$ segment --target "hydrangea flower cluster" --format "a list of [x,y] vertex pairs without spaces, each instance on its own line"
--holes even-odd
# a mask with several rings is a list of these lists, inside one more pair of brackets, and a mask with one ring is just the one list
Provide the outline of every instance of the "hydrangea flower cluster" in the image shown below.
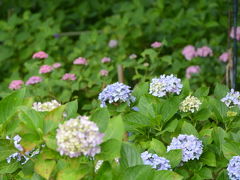
[[156,154],[154,154],[150,153],[146,151],[142,153],[141,152],[141,157],[143,161],[143,162],[145,165],[149,165],[153,168],[157,170],[171,170],[170,161],[163,157],[160,157]]
[[204,47],[198,48],[196,52],[197,56],[202,57],[212,56],[213,54],[213,52],[211,48],[207,46],[202,46]]
[[51,66],[55,69],[60,68],[62,65],[63,64],[56,62],[58,63],[55,63]]
[[196,58],[196,51],[195,47],[191,45],[187,45],[187,47],[186,45],[182,51],[183,56],[188,60],[192,60],[195,56]]
[[72,81],[76,80],[76,75],[71,73],[65,73],[62,78],[62,80],[71,80]]
[[229,60],[230,56],[231,55],[227,52],[223,52],[225,53],[221,54],[221,57],[220,55],[219,60],[223,62],[227,62]]
[[103,76],[108,76],[108,73],[110,73],[106,70],[102,69],[101,71],[100,69],[100,75]]
[[118,45],[118,41],[116,40],[110,40],[108,44],[108,45],[110,48],[114,48]]
[[39,70],[40,75],[41,74],[45,74],[51,72],[53,69],[53,67],[48,65],[42,65]]
[[122,83],[116,82],[116,83],[109,85],[100,93],[98,98],[101,102],[101,107],[105,107],[107,102],[111,104],[115,102],[127,102],[129,105],[130,103],[135,101],[135,97],[131,95],[131,92],[130,87]]
[[82,57],[78,57],[80,58],[75,59],[73,63],[73,64],[78,65],[87,65],[88,63],[86,59]]
[[51,111],[55,109],[60,106],[62,105],[55,100],[53,100],[49,102],[40,103],[42,102],[37,102],[33,103],[33,104],[32,108],[37,111],[43,112],[47,111]]
[[162,46],[162,43],[160,42],[156,42],[158,41],[154,42],[151,44],[152,49],[153,48],[158,48]]
[[[22,151],[24,150],[20,143],[20,142],[22,138],[18,135],[17,135],[12,139],[14,140],[14,144],[15,148],[19,151],[12,154],[6,159],[7,161],[7,163],[11,163],[12,160],[15,159],[18,161],[22,161],[21,164],[25,164],[30,158],[31,157],[32,157],[40,153],[40,150],[38,149],[34,149],[30,151],[24,152]],[[7,135],[6,139],[11,140]]]
[[233,156],[231,160],[229,162],[227,169],[229,178],[231,179],[229,180],[239,180],[240,178],[240,156]]
[[185,112],[189,112],[194,113],[194,112],[199,110],[200,105],[202,104],[200,100],[197,98],[193,96],[190,95],[188,96],[181,102],[180,107],[179,106],[180,111]]
[[107,57],[105,57],[101,59],[102,64],[103,63],[107,63],[111,61],[111,58]]
[[34,54],[33,54],[32,58],[35,59],[44,59],[48,58],[48,54],[43,51],[40,51],[38,52]]
[[195,137],[196,136],[190,135],[181,134],[176,138],[174,137],[171,142],[171,144],[167,147],[167,151],[173,150],[176,149],[181,149],[182,151],[182,162],[187,162],[190,160],[199,159],[203,151],[203,146],[202,141]]
[[153,96],[162,97],[166,95],[168,93],[175,93],[179,95],[183,86],[181,83],[181,80],[176,77],[173,75],[161,75],[160,78],[153,78],[150,84],[150,88],[149,93],[153,95]]
[[[236,32],[236,38],[239,42],[240,40],[240,27],[237,27]],[[233,26],[230,33],[230,36],[233,40],[234,38],[234,30]]]
[[33,76],[31,77],[27,80],[26,85],[30,85],[35,84],[42,82],[42,78],[38,76]]
[[231,89],[231,91],[227,93],[227,95],[223,98],[220,100],[226,104],[226,106],[231,107],[235,106],[235,105],[239,107],[240,107],[240,92],[236,91],[233,90],[235,89]]
[[196,74],[200,72],[200,67],[198,66],[189,66],[186,70],[186,78],[190,79],[192,74]]
[[57,134],[56,136],[58,148],[57,150],[59,151],[61,155],[66,155],[72,158],[77,157],[82,155],[94,157],[96,154],[100,153],[101,150],[99,145],[102,143],[104,134],[99,132],[99,129],[95,123],[89,120],[90,119],[86,116],[78,116],[77,118],[68,120],[64,124],[60,124],[58,129],[57,130]]
[[133,54],[129,55],[129,58],[132,59],[136,59],[137,57],[137,55],[136,54]]
[[16,90],[21,88],[24,83],[22,80],[12,80],[14,81],[10,81],[12,82],[10,83],[8,88],[12,90]]

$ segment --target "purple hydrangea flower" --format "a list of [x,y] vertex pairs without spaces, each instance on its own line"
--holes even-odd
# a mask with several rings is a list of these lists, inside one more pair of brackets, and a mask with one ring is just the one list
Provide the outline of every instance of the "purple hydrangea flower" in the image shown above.
[[227,95],[223,98],[220,100],[226,104],[226,106],[231,107],[235,106],[235,105],[239,107],[240,107],[240,92],[236,91],[233,90],[235,89],[231,89],[231,91],[227,93]]
[[231,160],[229,162],[227,169],[229,178],[232,180],[239,180],[240,178],[240,156],[233,156]]
[[157,170],[171,170],[170,161],[163,157],[160,157],[156,154],[154,154],[150,153],[146,151],[142,153],[141,152],[141,157],[143,161],[143,162],[145,165],[149,165],[153,168]]
[[130,87],[122,83],[116,82],[116,83],[109,85],[100,93],[98,98],[101,102],[101,107],[105,107],[106,106],[106,102],[111,103],[109,104],[116,102],[128,102],[126,103],[130,104],[130,102],[134,102],[135,101],[135,97],[131,95],[131,92]]
[[203,146],[202,141],[197,138],[196,137],[192,135],[188,135],[180,134],[176,139],[175,136],[172,140],[171,144],[167,147],[167,151],[173,150],[176,149],[181,149],[182,151],[182,161],[185,162],[190,161],[188,160],[199,159],[203,151]]
[[173,75],[161,75],[160,78],[153,78],[150,84],[150,88],[149,93],[153,95],[153,96],[162,97],[166,95],[168,93],[175,93],[179,95],[183,86],[181,83],[181,80],[176,77]]

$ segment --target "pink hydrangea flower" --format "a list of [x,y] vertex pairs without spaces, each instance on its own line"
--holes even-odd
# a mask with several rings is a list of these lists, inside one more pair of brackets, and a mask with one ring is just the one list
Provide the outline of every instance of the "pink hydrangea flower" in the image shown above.
[[160,42],[156,42],[158,41],[154,42],[151,44],[152,49],[153,48],[158,48],[162,46],[162,43]]
[[137,55],[136,54],[133,54],[129,55],[129,58],[132,59],[136,59],[137,57]]
[[227,52],[225,52],[222,54],[221,55],[219,58],[219,60],[223,62],[227,62],[230,56],[231,55]]
[[109,47],[112,48],[116,47],[118,45],[118,41],[116,40],[110,40],[108,44]]
[[197,56],[203,57],[212,56],[213,54],[212,49],[207,46],[203,46],[203,47],[197,49],[197,53],[196,51]]
[[48,54],[43,51],[40,51],[38,52],[34,54],[33,54],[32,58],[35,59],[44,59],[48,58]]
[[87,65],[88,64],[86,59],[82,57],[78,57],[80,58],[75,59],[73,63],[73,64],[80,65]]
[[111,58],[107,57],[105,57],[101,59],[102,64],[103,63],[107,63],[111,61]]
[[26,85],[30,85],[35,84],[42,82],[42,78],[38,76],[33,76],[31,77],[27,80]]
[[196,55],[196,52],[195,47],[191,45],[187,45],[187,47],[186,45],[182,51],[182,55],[188,60],[192,60]]
[[[239,42],[240,40],[240,27],[237,27],[236,32],[236,38]],[[233,40],[234,38],[234,30],[233,26],[230,33],[230,36]]]
[[62,80],[69,80],[73,81],[77,79],[76,78],[75,74],[67,73],[63,75]]
[[53,69],[53,67],[48,65],[42,65],[39,70],[40,75],[41,74],[45,74],[51,72]]
[[100,75],[103,76],[108,76],[109,71],[103,69],[100,71]]
[[196,74],[200,72],[200,67],[198,66],[189,66],[186,70],[186,78],[190,79],[192,74]]
[[51,66],[55,69],[56,69],[62,66],[62,64],[60,63],[55,63]]
[[24,83],[22,80],[15,80],[11,81],[11,83],[9,85],[9,89],[14,90],[20,89],[21,87]]

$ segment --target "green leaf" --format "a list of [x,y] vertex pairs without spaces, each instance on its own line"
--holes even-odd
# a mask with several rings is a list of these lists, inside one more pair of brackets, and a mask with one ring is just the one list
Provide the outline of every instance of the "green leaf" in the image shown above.
[[101,153],[96,156],[97,159],[98,157],[98,159],[107,161],[108,160],[113,160],[115,158],[120,156],[121,145],[121,141],[114,139],[109,139],[109,140],[101,144]]
[[110,115],[107,108],[100,108],[98,109],[92,114],[91,119],[93,121],[97,124],[101,132],[103,132],[107,129],[108,123],[110,119]]
[[155,171],[155,174],[153,180],[182,180],[183,178],[182,176],[172,171],[163,170],[161,171]]
[[4,174],[4,175],[15,172],[17,169],[21,167],[19,162],[18,161],[9,163],[6,162],[6,160],[1,162],[0,163],[0,174]]
[[76,180],[81,179],[85,176],[86,172],[86,170],[82,170],[71,168],[64,168],[64,169],[59,171],[57,175],[57,180]]
[[220,153],[222,150],[223,143],[224,145],[225,143],[225,138],[229,137],[228,136],[226,132],[220,127],[215,127],[212,132],[212,134],[213,140],[220,149],[219,150]]
[[208,95],[209,93],[209,87],[200,87],[200,89],[199,87],[193,95],[197,97],[203,97]]
[[149,83],[147,82],[143,82],[138,84],[134,87],[133,93],[132,91],[132,95],[138,99],[145,94],[148,94],[149,87]]
[[197,137],[199,136],[197,131],[192,124],[188,123],[189,122],[184,121],[182,127],[182,131],[180,131],[184,134],[193,135]]
[[120,164],[122,168],[126,168],[138,165],[141,165],[142,164],[142,160],[140,156],[140,154],[134,146],[129,143],[125,143],[125,141],[122,145],[121,152]]
[[225,97],[228,91],[229,93],[229,90],[225,85],[217,83],[217,84],[214,90],[214,96],[218,99],[220,99],[224,97],[224,95]]
[[121,116],[116,116],[118,117],[115,117],[109,120],[108,126],[105,132],[103,133],[105,134],[104,138],[104,142],[110,139],[116,139],[120,141],[122,141],[122,140],[124,133],[124,126]]
[[179,120],[177,119],[175,119],[173,120],[169,122],[168,122],[163,131],[166,132],[174,132],[177,127]]
[[213,178],[211,169],[206,167],[204,167],[200,170],[199,175],[204,179],[212,179]]
[[230,160],[233,156],[237,156],[240,155],[240,143],[234,142],[226,142],[228,143],[224,143],[223,146],[222,150],[224,155],[226,159]]
[[10,142],[9,140],[1,139],[0,140],[0,161],[6,160],[6,158],[10,156],[12,154],[16,152],[17,152],[17,151]]
[[162,115],[162,118],[164,122],[166,122],[174,116],[177,112],[179,108],[180,99],[177,97],[173,97],[171,98],[170,98],[164,102],[163,103],[160,110],[160,115]]
[[50,176],[56,164],[55,160],[45,160],[39,159],[39,160],[35,162],[35,164],[34,168],[35,172],[36,172],[43,177],[47,179],[49,179]]
[[200,158],[202,162],[206,165],[213,167],[216,167],[216,157],[214,153],[210,151],[206,151],[208,152],[203,153],[201,157]]
[[5,122],[6,121],[14,115],[18,109],[18,105],[19,106],[23,103],[23,99],[25,95],[25,89],[26,88],[22,89],[13,93],[2,100],[0,102],[0,124]]
[[182,160],[182,150],[178,149],[174,150],[171,150],[164,155],[165,158],[169,160],[172,168],[174,168],[179,165],[179,164]]
[[73,101],[72,101],[66,104],[65,112],[67,116],[64,118],[67,119],[67,120],[71,118],[75,118],[77,116],[78,106],[78,102],[79,101],[75,100]]
[[143,114],[148,117],[151,118],[155,117],[155,114],[153,105],[153,101],[152,101],[150,96],[142,96],[139,101],[139,103],[137,107],[139,108],[139,112],[142,114]]
[[103,162],[103,163],[97,173],[96,180],[112,180],[113,178],[112,169],[110,164],[108,163],[110,162],[106,162],[107,161]]
[[162,142],[158,140],[153,138],[151,142],[150,141],[150,146],[149,150],[152,150],[156,152],[159,156],[163,156],[166,152],[166,148]]
[[139,165],[125,169],[123,173],[125,173],[118,179],[121,180],[149,180],[153,179],[154,175],[154,170],[149,166],[142,165]]
[[127,131],[132,131],[138,128],[140,128],[150,126],[150,122],[149,118],[148,118],[145,116],[137,112],[132,112],[128,114],[127,113],[124,117],[123,115],[123,118],[126,128]]
[[195,114],[194,115],[194,119],[197,121],[203,121],[208,119],[211,115],[211,111],[209,109],[205,108],[203,109],[202,109]]

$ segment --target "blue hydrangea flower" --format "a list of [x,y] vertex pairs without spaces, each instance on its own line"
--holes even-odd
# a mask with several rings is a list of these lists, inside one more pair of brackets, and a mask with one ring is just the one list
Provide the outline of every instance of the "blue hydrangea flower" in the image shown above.
[[229,178],[232,180],[239,180],[240,178],[240,156],[233,156],[231,160],[229,162],[227,169]]
[[238,91],[234,91],[234,89],[231,89],[231,91],[227,93],[227,95],[223,98],[220,100],[223,102],[229,107],[231,107],[235,106],[235,105],[240,107],[240,93]]
[[163,157],[160,157],[156,154],[154,154],[150,153],[146,151],[142,153],[141,152],[141,157],[145,165],[149,165],[153,168],[157,170],[171,170],[170,161]]
[[114,103],[115,102],[127,102],[129,105],[130,103],[135,101],[135,97],[131,95],[131,91],[129,86],[125,85],[122,83],[116,82],[116,83],[109,85],[100,93],[98,98],[101,102],[101,107],[105,107],[107,102],[110,104]]
[[175,94],[179,95],[183,86],[180,79],[171,74],[172,75],[161,75],[160,78],[153,78],[150,84],[150,88],[149,93],[153,95],[153,96],[162,97],[167,95],[167,93],[177,93]]
[[175,136],[172,140],[171,144],[167,147],[167,151],[173,150],[176,149],[181,149],[182,151],[182,162],[186,162],[190,160],[197,159],[200,157],[203,151],[203,146],[202,141],[197,138],[196,137],[192,135],[188,135],[180,134],[176,139]]

